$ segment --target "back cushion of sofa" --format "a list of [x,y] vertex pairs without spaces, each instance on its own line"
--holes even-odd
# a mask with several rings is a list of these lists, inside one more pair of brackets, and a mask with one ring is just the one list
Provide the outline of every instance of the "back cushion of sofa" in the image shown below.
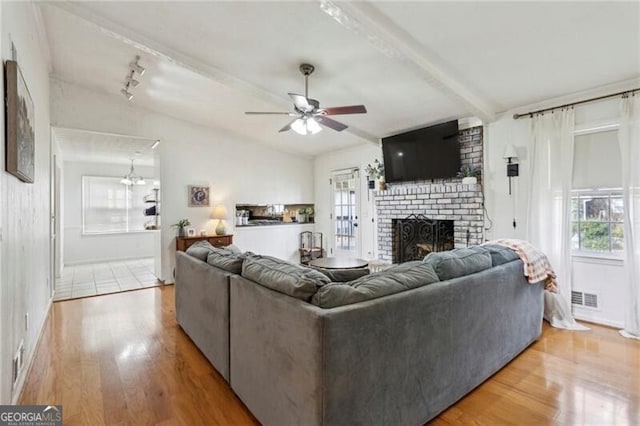
[[331,282],[348,282],[369,274],[370,273],[369,269],[365,268],[336,269],[329,269],[316,267],[309,265],[308,267],[319,272],[323,274],[329,278]]
[[468,248],[456,249],[449,251],[429,253],[422,262],[432,265],[440,280],[443,281],[472,274],[492,267],[492,261],[490,253],[482,247],[470,247]]
[[207,258],[207,263],[211,265],[236,274],[240,274],[242,270],[242,266],[246,256],[242,254],[239,254],[224,248],[218,248],[212,247]]
[[209,254],[214,248],[208,241],[197,241],[186,249],[186,253],[202,261],[206,262]]
[[312,298],[312,303],[323,308],[331,308],[356,303],[381,297],[419,287],[439,281],[438,277],[432,266],[421,261],[413,261],[397,265],[384,271],[368,275],[346,283],[334,283],[321,287]]
[[330,282],[329,278],[317,271],[276,258],[270,256],[252,255],[248,255],[242,266],[242,276],[263,286],[279,292],[305,301],[309,301],[311,297],[315,294],[318,288],[327,284]]
[[488,244],[486,245],[482,245],[482,248],[486,249],[490,253],[492,260],[492,266],[497,266],[519,259],[518,254],[513,250],[507,247],[494,244]]

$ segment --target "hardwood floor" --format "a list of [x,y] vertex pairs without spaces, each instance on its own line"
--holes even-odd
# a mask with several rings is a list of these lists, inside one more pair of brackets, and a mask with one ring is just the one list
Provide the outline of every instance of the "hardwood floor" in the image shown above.
[[[173,285],[122,293],[54,303],[21,398],[21,404],[63,404],[64,425],[132,424],[249,425],[259,424],[175,322]],[[622,338],[615,330],[593,325],[590,332],[571,332],[550,328],[545,324],[542,338],[494,376],[431,422],[435,425],[464,424],[612,424],[619,425],[640,424],[640,342]]]

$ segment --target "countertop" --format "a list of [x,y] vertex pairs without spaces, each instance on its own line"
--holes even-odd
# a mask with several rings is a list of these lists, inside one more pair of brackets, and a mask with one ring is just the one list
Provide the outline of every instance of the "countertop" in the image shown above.
[[314,225],[314,222],[285,222],[277,220],[252,220],[246,225],[235,225],[235,229],[244,228],[251,228],[269,226],[267,227],[275,226],[279,226],[302,225]]

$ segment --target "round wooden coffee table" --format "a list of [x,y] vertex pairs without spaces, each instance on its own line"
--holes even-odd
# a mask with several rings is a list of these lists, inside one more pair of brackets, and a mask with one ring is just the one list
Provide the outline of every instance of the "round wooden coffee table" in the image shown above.
[[322,258],[311,260],[309,263],[309,265],[316,267],[328,269],[353,269],[364,268],[368,266],[368,261],[363,259],[353,258],[343,258],[330,257],[326,258]]

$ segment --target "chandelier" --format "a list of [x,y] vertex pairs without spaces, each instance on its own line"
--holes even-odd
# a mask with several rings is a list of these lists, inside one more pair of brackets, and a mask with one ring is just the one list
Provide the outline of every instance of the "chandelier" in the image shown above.
[[135,172],[133,164],[134,159],[131,159],[131,165],[129,173],[124,176],[120,183],[124,184],[128,186],[136,184],[137,185],[145,185],[146,183],[144,179],[140,176],[138,176]]

